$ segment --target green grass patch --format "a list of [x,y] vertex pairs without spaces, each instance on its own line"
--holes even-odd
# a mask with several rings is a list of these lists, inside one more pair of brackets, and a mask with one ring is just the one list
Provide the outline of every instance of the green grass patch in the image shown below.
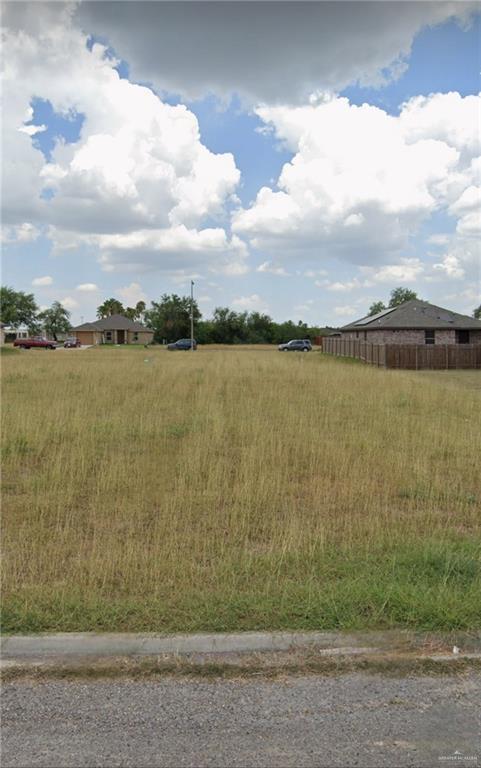
[[13,347],[14,346],[9,346],[1,345],[0,348],[0,356],[5,357],[17,355],[19,354],[19,350],[18,349]]
[[3,632],[15,633],[58,631],[141,631],[180,632],[254,630],[358,630],[406,627],[426,631],[466,630],[481,626],[481,573],[480,548],[472,540],[456,541],[429,541],[421,545],[413,542],[384,552],[345,555],[332,553],[318,554],[310,558],[306,554],[281,561],[275,558],[262,559],[257,563],[219,563],[218,582],[225,581],[225,588],[197,589],[193,587],[177,593],[164,589],[162,594],[115,597],[67,592],[60,589],[47,595],[41,590],[33,589],[23,595],[3,598]]

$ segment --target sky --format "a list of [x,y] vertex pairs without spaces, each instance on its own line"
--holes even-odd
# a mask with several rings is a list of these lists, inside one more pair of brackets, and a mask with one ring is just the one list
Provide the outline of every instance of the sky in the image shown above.
[[469,315],[481,303],[481,94],[481,4],[457,2],[203,2],[100,2],[7,2],[2,4],[3,90],[2,187],[2,283],[34,294],[42,309],[58,299],[72,313],[72,323],[92,320],[104,298],[116,297],[126,305],[159,299],[163,293],[189,294],[191,279],[202,314],[207,319],[217,306],[266,312],[275,319],[338,327],[366,314],[372,301],[387,300],[392,289],[400,285],[414,289],[421,298]]

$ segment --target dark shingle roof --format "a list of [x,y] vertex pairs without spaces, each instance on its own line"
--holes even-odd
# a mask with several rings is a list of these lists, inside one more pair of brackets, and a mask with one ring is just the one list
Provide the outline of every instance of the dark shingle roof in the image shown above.
[[84,323],[80,325],[73,328],[72,330],[77,331],[95,331],[99,330],[95,324],[96,323]]
[[362,318],[343,327],[342,331],[354,330],[395,329],[464,329],[481,330],[481,320],[457,313],[450,310],[438,307],[427,302],[415,299],[404,303],[396,307],[385,310],[375,315]]
[[72,329],[75,331],[94,331],[117,330],[128,330],[136,332],[145,331],[150,331],[147,327],[136,321],[131,320],[123,315],[118,314],[114,314],[110,316],[90,323],[85,323]]

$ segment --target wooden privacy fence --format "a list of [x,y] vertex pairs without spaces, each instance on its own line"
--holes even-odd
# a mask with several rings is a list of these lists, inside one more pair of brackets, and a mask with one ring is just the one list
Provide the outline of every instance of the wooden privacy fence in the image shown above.
[[337,337],[323,337],[323,352],[337,356],[358,358],[367,363],[388,368],[416,369],[481,369],[481,345],[470,345],[466,344],[450,345],[385,344],[374,344],[356,339],[344,339]]
[[386,349],[385,345],[377,345],[356,339],[343,339],[339,337],[323,337],[323,351],[337,356],[358,358],[368,363],[380,366],[386,366]]

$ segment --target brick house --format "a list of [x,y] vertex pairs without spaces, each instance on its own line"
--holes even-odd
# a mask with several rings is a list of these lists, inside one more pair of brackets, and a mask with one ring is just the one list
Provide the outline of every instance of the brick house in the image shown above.
[[362,318],[341,328],[342,339],[358,339],[375,344],[434,344],[441,345],[468,344],[481,345],[481,321],[416,299],[408,301],[397,307],[387,309],[377,314]]
[[114,314],[96,321],[85,323],[72,329],[72,332],[83,345],[106,344],[147,344],[152,342],[154,332],[138,322],[119,314]]

